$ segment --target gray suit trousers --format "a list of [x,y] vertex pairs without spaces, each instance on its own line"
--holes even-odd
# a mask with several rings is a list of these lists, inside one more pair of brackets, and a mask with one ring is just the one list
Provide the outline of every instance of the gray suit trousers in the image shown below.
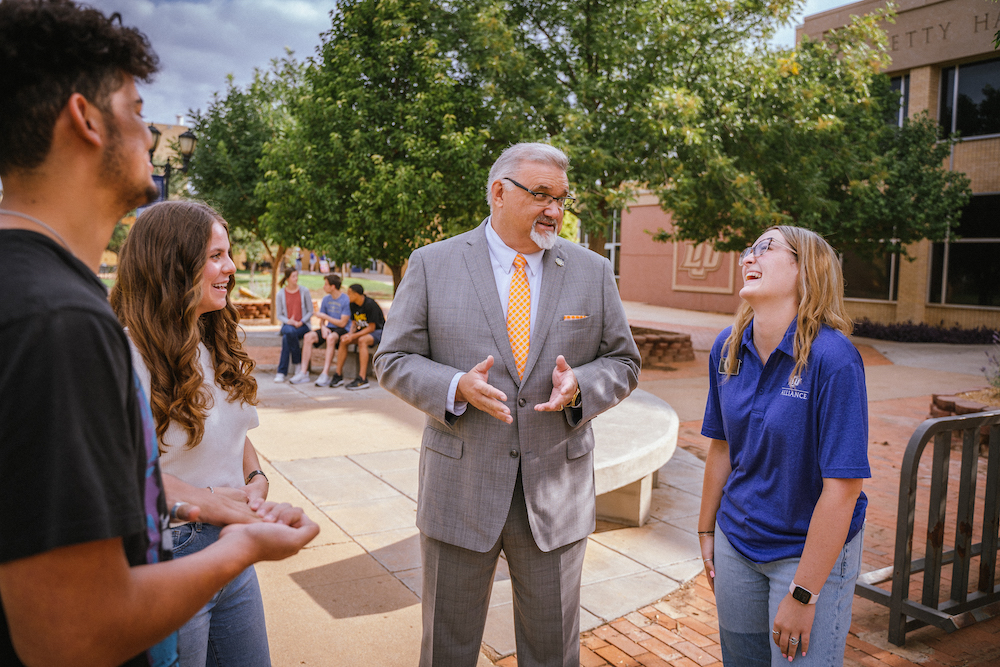
[[547,552],[541,552],[531,535],[520,472],[518,473],[510,510],[498,541],[488,552],[480,553],[442,542],[421,533],[421,547],[423,559],[423,632],[420,667],[476,667],[488,610],[492,585],[501,549],[507,558],[512,584],[516,648],[519,667],[579,667],[580,588],[587,538]]

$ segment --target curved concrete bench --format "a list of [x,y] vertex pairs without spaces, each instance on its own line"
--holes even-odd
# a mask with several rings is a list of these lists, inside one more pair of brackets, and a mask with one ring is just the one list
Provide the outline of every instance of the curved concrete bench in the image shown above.
[[678,416],[670,405],[647,392],[637,389],[620,404],[596,417],[592,423],[595,439],[595,479],[598,518],[628,525],[641,526],[649,519],[652,489],[657,486],[657,472],[672,456],[676,448],[679,424]]

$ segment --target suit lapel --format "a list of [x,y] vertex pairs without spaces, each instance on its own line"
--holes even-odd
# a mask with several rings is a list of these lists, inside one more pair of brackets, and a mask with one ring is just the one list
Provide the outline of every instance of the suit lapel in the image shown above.
[[464,254],[465,262],[502,360],[515,383],[519,383],[516,365],[508,336],[506,323],[499,298],[489,250],[486,240],[484,223],[468,239]]
[[536,324],[532,327],[531,342],[525,367],[524,382],[528,378],[539,356],[555,317],[558,302],[566,272],[565,267],[566,257],[561,248],[562,240],[557,240],[556,244],[552,249],[545,252],[543,258],[541,293],[536,314]]

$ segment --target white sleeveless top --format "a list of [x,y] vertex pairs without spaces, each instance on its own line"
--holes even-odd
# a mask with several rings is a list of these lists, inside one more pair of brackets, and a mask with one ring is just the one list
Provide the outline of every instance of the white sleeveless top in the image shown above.
[[[245,440],[248,430],[257,427],[259,423],[256,407],[239,401],[229,402],[228,392],[216,385],[214,368],[211,363],[211,355],[202,342],[198,345],[198,359],[202,366],[204,383],[209,389],[210,401],[202,440],[190,449],[184,447],[187,439],[184,429],[172,422],[159,443],[161,448],[160,465],[162,472],[173,475],[185,482],[197,487],[220,486],[239,488],[244,486],[243,461]],[[134,367],[145,392],[150,397],[150,374],[137,348],[129,338]]]

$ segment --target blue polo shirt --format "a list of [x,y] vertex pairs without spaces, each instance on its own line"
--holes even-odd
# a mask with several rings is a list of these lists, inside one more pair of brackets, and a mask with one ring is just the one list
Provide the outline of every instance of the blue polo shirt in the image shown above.
[[[737,551],[752,562],[761,563],[801,556],[814,509],[822,490],[823,478],[865,479],[871,476],[867,454],[868,429],[867,396],[861,355],[845,335],[824,325],[811,346],[808,362],[799,381],[789,381],[794,365],[793,347],[797,325],[794,320],[764,366],[752,342],[752,321],[743,334],[740,349],[743,364],[738,375],[728,377],[718,372],[730,326],[717,337],[710,354],[710,387],[701,434],[727,442],[732,471],[724,487],[716,522]],[[863,492],[856,503],[847,540],[852,539],[863,526],[867,499]]]

